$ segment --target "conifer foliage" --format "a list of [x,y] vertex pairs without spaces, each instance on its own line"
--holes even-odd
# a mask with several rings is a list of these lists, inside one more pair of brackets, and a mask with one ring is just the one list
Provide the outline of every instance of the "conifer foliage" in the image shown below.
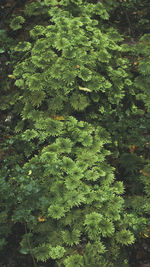
[[19,37],[9,39],[8,54],[12,61],[12,72],[3,80],[4,93],[2,97],[2,126],[5,130],[5,134],[2,138],[3,143],[0,154],[1,165],[0,176],[0,187],[2,207],[0,214],[1,221],[0,226],[1,231],[0,248],[3,254],[7,248],[16,225],[22,229],[18,243],[18,250],[22,254],[31,256],[34,266],[48,265],[52,259],[55,266],[63,267],[114,266],[129,266],[126,247],[133,244],[142,231],[148,234],[148,217],[150,213],[149,196],[149,164],[147,148],[143,151],[143,146],[149,146],[147,129],[149,116],[149,96],[148,92],[149,80],[149,34],[144,33],[134,45],[126,43],[127,33],[121,34],[113,20],[113,14],[122,7],[126,10],[134,10],[133,1],[107,1],[67,0],[30,1],[19,14],[12,17],[10,21],[10,30]]

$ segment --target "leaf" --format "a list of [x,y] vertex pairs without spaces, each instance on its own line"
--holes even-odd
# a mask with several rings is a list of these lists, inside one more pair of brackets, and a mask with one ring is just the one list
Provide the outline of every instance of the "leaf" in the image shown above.
[[5,50],[1,48],[0,50],[0,54],[4,53],[5,51]]
[[21,248],[20,251],[20,253],[25,255],[29,253],[29,249],[27,248]]
[[130,150],[131,153],[135,153],[134,152],[136,148],[136,146],[135,145],[131,145]]
[[14,79],[15,79],[15,76],[13,75],[8,75],[9,78]]
[[140,63],[137,61],[136,61],[132,64],[135,66],[136,66]]
[[38,217],[38,221],[41,222],[45,222],[47,220],[39,214]]
[[92,92],[92,90],[88,89],[89,88],[79,86],[79,90],[85,91],[88,92]]
[[18,30],[18,29],[22,28],[22,24],[26,21],[25,20],[22,16],[15,16],[17,17],[13,18],[10,24],[10,28],[14,30]]
[[150,177],[150,174],[147,172],[143,170],[140,170],[140,174],[141,172],[144,176],[149,177]]
[[58,116],[58,115],[51,114],[51,117],[55,120],[60,120],[58,121],[64,120],[66,119],[62,116]]
[[29,170],[28,175],[31,175],[32,174],[32,170]]
[[150,232],[149,228],[147,228],[147,232],[143,233],[145,232],[140,232],[140,236],[143,238],[149,238],[150,236]]

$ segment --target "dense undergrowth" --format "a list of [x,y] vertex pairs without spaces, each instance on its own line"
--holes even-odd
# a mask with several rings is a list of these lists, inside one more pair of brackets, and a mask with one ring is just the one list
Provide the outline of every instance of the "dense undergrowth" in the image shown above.
[[102,267],[109,266],[119,267],[135,266],[137,257],[136,247],[144,241],[149,245],[150,233],[149,217],[150,213],[150,137],[149,132],[150,107],[149,87],[150,81],[150,46],[149,1],[131,0],[125,1],[105,0],[101,1],[75,0],[67,0],[21,1],[3,1],[0,11],[3,16],[0,32],[0,59],[1,91],[0,107],[1,111],[0,120],[0,137],[1,141],[0,150],[0,196],[1,200],[0,221],[0,233],[1,265],[6,266],[57,266],[61,267],[88,266]]

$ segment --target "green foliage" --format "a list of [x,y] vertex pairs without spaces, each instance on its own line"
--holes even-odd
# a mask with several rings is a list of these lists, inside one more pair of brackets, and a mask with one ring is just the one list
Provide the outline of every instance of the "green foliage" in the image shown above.
[[28,42],[22,42],[18,43],[18,44],[15,48],[14,50],[17,51],[23,52],[27,51],[31,49],[31,44]]
[[134,237],[129,230],[124,229],[122,230],[116,234],[116,238],[117,242],[121,243],[122,244],[129,245],[127,244],[132,244],[134,241]]
[[79,244],[80,240],[80,238],[79,238],[81,234],[81,232],[77,229],[73,229],[73,231],[71,232],[67,230],[66,231],[62,231],[62,237],[64,241],[67,245],[73,246],[75,243],[76,245]]
[[21,29],[22,28],[22,24],[26,21],[25,20],[22,16],[17,16],[13,18],[10,24],[11,29],[16,30]]
[[80,255],[73,255],[69,257],[65,260],[65,267],[74,266],[72,267],[78,266],[76,267],[84,266],[83,261],[83,257]]
[[[0,250],[6,249],[15,224],[22,225],[24,230],[20,234],[20,253],[25,255],[30,254],[33,260],[39,263],[54,260],[56,265],[61,267],[86,266],[129,266],[126,246],[131,246],[140,235],[142,231],[148,235],[150,209],[149,156],[149,78],[150,68],[149,61],[150,43],[147,24],[148,14],[143,12],[144,4],[137,0],[123,1],[109,1],[67,0],[55,1],[44,0],[28,3],[20,15],[11,17],[10,28],[14,31],[21,29],[23,24],[27,37],[18,36],[17,40],[13,41],[8,38],[5,31],[0,31],[3,40],[0,44],[0,54],[3,56],[7,49],[12,62],[12,69],[2,83],[3,92],[1,110],[4,114],[1,119],[4,135],[0,129],[2,143],[0,150],[0,161],[1,165],[0,176],[0,191],[2,206],[0,212]],[[138,11],[137,5],[141,11],[139,23],[143,28],[140,35],[137,20]],[[123,26],[126,19],[129,30]],[[0,70],[3,74],[2,66]]]

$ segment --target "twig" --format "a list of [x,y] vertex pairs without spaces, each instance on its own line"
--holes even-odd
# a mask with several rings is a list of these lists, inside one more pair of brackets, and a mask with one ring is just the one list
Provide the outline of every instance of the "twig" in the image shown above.
[[[27,236],[27,241],[29,246],[30,254],[32,258],[34,266],[34,267],[38,267],[37,266],[34,256],[32,252],[32,249],[30,241],[28,235]],[[25,225],[25,233],[28,234],[27,229],[26,222]]]
[[129,29],[129,33],[133,38],[133,32],[131,23],[128,15],[126,9],[123,8],[123,6],[121,6],[122,9],[125,14],[129,27],[128,31]]

